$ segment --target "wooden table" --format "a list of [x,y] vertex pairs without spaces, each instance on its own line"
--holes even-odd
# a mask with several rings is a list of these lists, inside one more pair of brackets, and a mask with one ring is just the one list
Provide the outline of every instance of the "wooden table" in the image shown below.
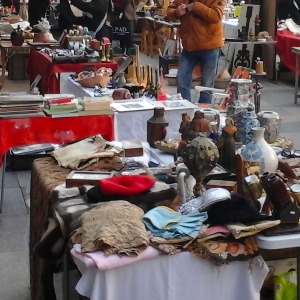
[[27,43],[23,43],[23,45],[21,46],[13,46],[11,42],[9,41],[2,41],[0,42],[1,56],[2,71],[1,78],[1,89],[2,89],[5,83],[5,78],[6,78],[5,74],[8,61],[9,58],[17,54],[26,54],[30,53],[30,47]]
[[[4,160],[8,150],[13,147],[38,143],[54,143],[65,144],[97,134],[102,134],[103,137],[108,140],[113,140],[114,136],[114,123],[113,116],[85,116],[83,117],[61,118],[42,117],[34,118],[6,119],[0,119],[0,167],[2,163],[2,157]],[[2,182],[0,194],[0,214],[3,198],[3,186],[5,174],[5,169],[3,166],[2,171]]]
[[40,92],[41,94],[52,93],[60,93],[60,85],[59,76],[56,74],[65,73],[80,72],[84,67],[91,66],[97,69],[101,67],[105,67],[110,68],[115,72],[118,68],[118,64],[114,61],[110,62],[100,62],[94,63],[90,62],[84,63],[54,63],[49,55],[43,52],[32,49],[30,53],[27,68],[27,72],[30,78],[31,84],[39,73],[42,77],[39,86]]
[[295,54],[296,59],[295,66],[295,84],[294,99],[294,103],[297,104],[297,101],[300,96],[298,92],[299,87],[298,82],[298,78],[300,71],[299,67],[299,63],[300,47],[292,47],[292,48],[291,52]]

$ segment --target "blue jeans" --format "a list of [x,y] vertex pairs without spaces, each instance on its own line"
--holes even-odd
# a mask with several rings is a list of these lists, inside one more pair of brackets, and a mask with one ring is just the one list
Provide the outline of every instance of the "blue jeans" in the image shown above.
[[213,87],[215,78],[218,61],[219,55],[219,48],[216,49],[191,51],[183,50],[180,57],[178,69],[177,80],[177,92],[182,94],[183,99],[191,100],[191,93],[192,73],[194,68],[198,63],[201,67],[201,85],[208,87]]

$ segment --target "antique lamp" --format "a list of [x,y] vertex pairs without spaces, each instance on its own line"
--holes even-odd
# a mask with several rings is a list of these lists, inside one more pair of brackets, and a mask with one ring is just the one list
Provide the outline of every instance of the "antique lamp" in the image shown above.
[[182,155],[183,161],[188,168],[191,174],[196,180],[196,184],[194,188],[194,192],[196,196],[200,195],[201,193],[202,182],[205,177],[209,174],[216,165],[219,159],[219,152],[217,147],[213,141],[205,136],[204,134],[200,133],[199,136],[190,141],[185,149],[183,150]]

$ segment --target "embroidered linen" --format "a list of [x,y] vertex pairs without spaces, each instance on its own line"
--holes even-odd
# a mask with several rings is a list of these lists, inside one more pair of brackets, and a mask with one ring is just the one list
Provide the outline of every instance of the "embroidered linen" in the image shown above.
[[99,250],[103,251],[106,254],[111,254],[115,253],[121,255],[137,255],[140,251],[145,249],[149,243],[149,237],[142,220],[144,213],[142,209],[126,201],[121,200],[105,203],[101,203],[96,207],[82,214],[80,218],[81,222],[81,227],[78,228],[72,236],[71,240],[74,244],[78,243],[82,245],[82,252],[91,252]]
[[57,160],[58,164],[63,167],[73,169],[84,169],[89,165],[96,162],[101,158],[106,157],[113,157],[116,153],[120,153],[122,149],[111,145],[100,135],[95,135],[97,136],[90,137],[59,149],[52,152],[53,157]]
[[255,237],[251,236],[237,240],[232,236],[225,238],[220,238],[203,241],[197,239],[192,242],[186,249],[191,252],[200,257],[208,259],[218,265],[226,264],[232,261],[242,261],[250,259],[260,255]]

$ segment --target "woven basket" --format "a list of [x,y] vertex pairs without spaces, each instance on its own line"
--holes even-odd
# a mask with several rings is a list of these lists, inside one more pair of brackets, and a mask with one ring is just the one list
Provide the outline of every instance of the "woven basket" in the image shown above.
[[102,87],[106,87],[108,84],[110,79],[109,76],[104,75],[97,75],[93,76],[81,79],[76,79],[76,83],[77,82],[84,87],[88,88],[92,88],[96,86],[96,85],[100,85]]
[[179,142],[179,140],[172,140],[168,141],[156,141],[155,144],[156,147],[163,152],[174,154],[176,154],[178,150]]

